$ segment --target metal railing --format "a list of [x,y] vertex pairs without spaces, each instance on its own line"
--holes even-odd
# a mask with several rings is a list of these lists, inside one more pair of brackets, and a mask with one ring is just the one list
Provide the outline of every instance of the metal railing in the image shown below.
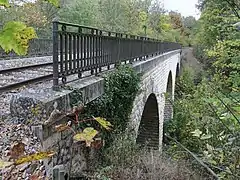
[[53,43],[51,38],[47,39],[48,38],[36,38],[38,39],[33,39],[29,42],[29,46],[28,50],[27,55],[19,55],[12,51],[8,53],[6,53],[0,46],[0,59],[9,59],[20,58],[31,57],[44,56],[48,56],[52,55],[52,43]]
[[113,32],[105,31],[99,29],[62,22],[54,21],[53,24],[53,87],[56,88],[59,86],[59,78],[61,78],[63,84],[67,82],[67,76],[75,74],[78,74],[78,78],[81,78],[83,71],[91,71],[92,74],[102,71],[102,67],[109,67],[113,64],[117,65],[123,62],[129,61],[131,63],[136,60],[142,60],[146,58],[150,55],[154,55],[182,48],[179,44],[170,42],[162,42],[158,40],[145,37],[134,36],[132,35]]

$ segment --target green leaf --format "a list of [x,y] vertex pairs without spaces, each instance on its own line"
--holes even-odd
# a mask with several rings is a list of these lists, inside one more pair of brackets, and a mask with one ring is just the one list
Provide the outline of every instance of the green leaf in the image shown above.
[[200,137],[202,133],[203,132],[198,129],[194,130],[196,131],[190,132],[194,135],[191,136]]
[[84,141],[86,142],[86,146],[89,147],[90,147],[92,142],[94,141],[93,139],[98,133],[98,131],[91,127],[87,127],[89,128],[86,128],[82,131],[84,132],[78,133],[75,135],[74,135],[73,139],[76,141]]
[[50,3],[59,8],[60,6],[59,0],[44,0]]
[[0,6],[3,6],[8,8],[9,6],[10,8],[10,5],[8,1],[9,0],[0,0]]
[[105,118],[97,117],[95,118],[94,118],[98,123],[106,129],[109,130],[111,130],[112,125],[108,120],[107,122]]
[[18,54],[21,55],[26,55],[27,53],[29,40],[30,40],[37,37],[37,36],[34,29],[31,27],[27,27],[24,23],[15,21],[12,21],[5,24],[2,31],[0,31],[0,45],[7,53],[13,50]]

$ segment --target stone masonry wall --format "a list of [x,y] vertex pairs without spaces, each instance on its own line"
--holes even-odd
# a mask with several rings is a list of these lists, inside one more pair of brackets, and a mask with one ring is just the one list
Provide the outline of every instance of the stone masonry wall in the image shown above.
[[158,106],[159,112],[159,149],[161,149],[162,144],[163,128],[164,114],[165,98],[164,93],[166,93],[167,89],[168,76],[170,71],[172,72],[172,94],[174,94],[175,84],[175,80],[176,74],[177,64],[180,64],[180,53],[178,52],[174,54],[172,54],[164,56],[160,56],[153,61],[156,61],[154,62],[150,65],[154,68],[150,68],[145,72],[144,72],[142,77],[141,78],[141,83],[139,92],[135,99],[133,106],[131,117],[131,121],[129,123],[129,131],[132,132],[137,138],[139,126],[141,121],[141,117],[147,100],[149,95],[152,93],[157,97]]
[[169,100],[165,100],[164,113],[164,121],[166,121],[171,119],[173,115],[173,108],[171,102]]

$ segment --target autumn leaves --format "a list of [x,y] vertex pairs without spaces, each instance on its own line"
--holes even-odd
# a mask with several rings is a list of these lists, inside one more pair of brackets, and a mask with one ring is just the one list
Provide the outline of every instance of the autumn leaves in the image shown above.
[[[75,132],[75,130],[70,126],[72,126],[72,122],[70,121],[66,124],[60,124],[55,126],[55,130],[58,132],[62,132],[65,131],[70,130],[74,133],[73,140],[76,142],[82,141],[85,142],[87,147],[94,147],[94,139],[99,132],[100,131],[98,131],[92,127],[88,127],[86,128],[81,132]],[[98,117],[93,117],[91,118],[86,120],[78,121],[76,119],[78,125],[81,123],[88,121],[94,121],[98,122],[101,126],[102,127],[107,130],[111,130],[112,126],[113,127],[111,123],[104,118]],[[97,138],[97,141],[102,141],[101,138]]]
[[[110,129],[113,127],[112,124],[105,119],[100,117],[93,117],[86,119],[80,120],[74,118],[79,118],[78,114],[70,121],[69,121],[65,124],[59,124],[55,126],[49,125],[52,126],[56,133],[61,133],[65,131],[71,131],[69,134],[69,138],[73,138],[73,139],[75,143],[80,142],[84,142],[86,146],[87,147],[91,147],[97,149],[101,148],[104,144],[104,139],[103,141],[100,135],[100,129],[112,130]],[[24,139],[12,142],[10,149],[7,155],[8,158],[4,158],[2,161],[0,158],[0,170],[3,169],[8,168],[8,167],[12,169],[16,168],[18,165],[27,164],[36,161],[44,159],[53,157],[54,156],[56,152],[53,150],[44,151],[40,150],[40,148],[35,151],[31,152],[27,151],[27,149],[31,146],[27,141],[25,142]],[[90,127],[89,123],[87,127],[83,125],[83,123],[90,122],[91,121],[93,121],[97,122],[96,126],[98,126],[98,130],[92,127]],[[81,112],[76,111],[75,113],[79,113]],[[100,127],[97,125],[98,124],[101,126]],[[78,130],[82,128],[83,130]]]

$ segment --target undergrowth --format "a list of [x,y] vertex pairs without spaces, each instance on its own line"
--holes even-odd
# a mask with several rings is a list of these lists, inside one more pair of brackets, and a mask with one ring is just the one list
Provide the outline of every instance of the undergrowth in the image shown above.
[[150,150],[146,148],[141,148],[135,143],[134,138],[128,135],[124,134],[119,134],[115,139],[111,146],[104,151],[102,155],[104,157],[104,161],[100,165],[95,173],[92,177],[93,179],[110,180],[145,180],[185,180],[189,179],[193,180],[202,179],[197,175],[186,165],[186,162],[174,161],[158,151]]
[[110,134],[108,132],[106,135],[106,141],[107,145],[113,141],[114,135],[125,130],[129,121],[130,113],[131,113],[134,100],[139,89],[140,76],[137,73],[131,66],[127,65],[119,65],[116,70],[110,73],[105,76],[104,93],[101,97],[88,104],[87,109],[87,114],[93,115],[97,117],[104,117],[113,124],[113,129]]

